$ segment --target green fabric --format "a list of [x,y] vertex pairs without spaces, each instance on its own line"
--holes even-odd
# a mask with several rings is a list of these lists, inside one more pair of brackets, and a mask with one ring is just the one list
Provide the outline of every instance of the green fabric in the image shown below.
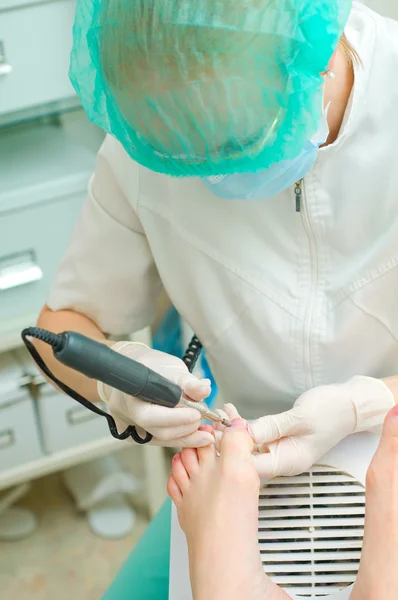
[[273,164],[297,157],[318,129],[323,107],[323,79],[320,74],[327,70],[330,59],[338,44],[351,9],[351,0],[209,0],[77,0],[70,71],[71,80],[90,119],[119,140],[133,159],[151,170],[175,176],[206,177],[264,170]]
[[169,594],[170,537],[171,533],[171,501],[168,500],[151,523],[136,547],[127,560],[104,596],[102,600],[168,600]]

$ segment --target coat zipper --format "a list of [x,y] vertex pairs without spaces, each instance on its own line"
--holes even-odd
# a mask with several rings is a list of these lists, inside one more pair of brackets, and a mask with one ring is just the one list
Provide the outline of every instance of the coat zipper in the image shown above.
[[301,219],[309,241],[310,257],[310,286],[306,302],[303,324],[303,354],[304,364],[305,384],[307,389],[311,389],[314,385],[312,373],[311,348],[311,333],[314,308],[317,291],[319,277],[317,256],[316,239],[310,221],[308,211],[308,207],[305,200],[305,196],[303,184],[305,180],[301,179],[295,186],[296,202],[296,210],[301,213]]
[[295,190],[296,208],[296,212],[301,212],[301,207],[302,191],[302,187],[303,179],[300,179],[295,185]]

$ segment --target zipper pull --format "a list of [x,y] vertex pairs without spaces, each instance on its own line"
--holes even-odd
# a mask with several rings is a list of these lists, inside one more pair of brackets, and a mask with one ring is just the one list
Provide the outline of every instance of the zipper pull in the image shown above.
[[301,212],[301,207],[302,189],[302,185],[303,179],[300,180],[300,181],[295,184],[295,188],[296,206],[296,212]]

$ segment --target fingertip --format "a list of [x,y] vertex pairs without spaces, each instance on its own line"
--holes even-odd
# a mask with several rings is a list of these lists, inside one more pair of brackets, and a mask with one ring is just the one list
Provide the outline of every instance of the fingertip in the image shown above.
[[240,418],[240,415],[238,411],[235,406],[231,403],[228,403],[224,405],[224,411],[227,413],[228,417],[231,421],[235,419]]
[[186,395],[195,400],[200,401],[206,398],[210,395],[211,391],[211,386],[209,380],[200,380],[195,377],[191,375],[189,379],[187,379],[181,387]]
[[201,380],[190,374],[189,378],[186,379],[184,383],[184,389],[199,389],[197,388],[203,389],[203,388],[207,390],[211,388],[211,384],[210,380],[206,379]]

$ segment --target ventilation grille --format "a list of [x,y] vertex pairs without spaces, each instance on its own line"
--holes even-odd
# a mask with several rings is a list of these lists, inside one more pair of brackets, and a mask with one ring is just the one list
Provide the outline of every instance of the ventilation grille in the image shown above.
[[351,476],[328,467],[315,466],[308,472],[296,477],[274,479],[266,486],[261,489],[259,504],[259,544],[264,568],[267,574],[290,595],[305,598],[324,598],[333,595],[354,583],[358,571],[363,539],[365,510],[365,488]]

